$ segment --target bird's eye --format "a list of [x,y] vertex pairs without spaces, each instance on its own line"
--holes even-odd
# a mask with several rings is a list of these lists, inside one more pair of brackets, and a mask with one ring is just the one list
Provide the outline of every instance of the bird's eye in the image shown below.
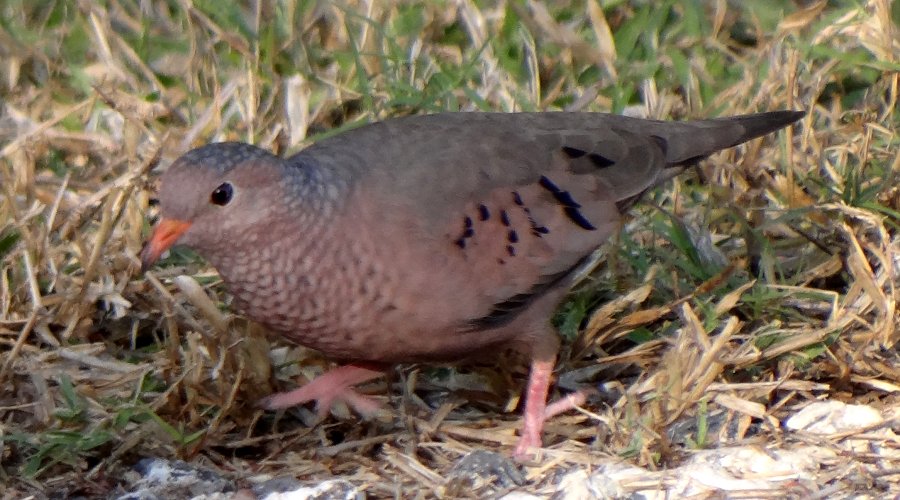
[[211,194],[210,199],[211,203],[221,206],[227,205],[231,201],[233,194],[233,188],[231,184],[226,181],[216,188]]

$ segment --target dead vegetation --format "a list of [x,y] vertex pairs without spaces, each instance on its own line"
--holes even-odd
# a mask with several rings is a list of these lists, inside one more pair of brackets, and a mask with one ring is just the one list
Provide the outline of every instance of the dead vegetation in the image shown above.
[[[698,449],[738,445],[789,448],[824,440],[784,431],[781,423],[811,402],[827,399],[869,405],[886,413],[884,428],[897,428],[893,413],[900,385],[897,300],[900,295],[900,142],[896,109],[900,66],[900,13],[886,0],[854,4],[762,2],[756,10],[722,1],[706,5],[633,2],[449,2],[442,4],[260,2],[213,8],[210,2],[12,2],[0,11],[0,93],[0,473],[6,499],[29,495],[107,495],[139,457],[175,457],[218,469],[241,485],[253,477],[287,475],[311,481],[341,475],[376,498],[416,490],[419,496],[478,496],[493,489],[461,489],[444,481],[448,470],[470,449],[509,449],[515,439],[517,397],[525,369],[487,364],[459,368],[406,366],[368,391],[386,397],[385,413],[369,422],[342,412],[317,425],[309,408],[275,416],[252,407],[257,397],[312,377],[328,364],[315,353],[287,344],[232,316],[216,272],[187,252],[174,252],[162,267],[141,276],[137,256],[153,215],[154,174],[187,149],[210,141],[243,140],[284,153],[361,121],[443,110],[525,110],[580,109],[679,118],[775,109],[807,109],[810,115],[788,131],[721,154],[640,204],[596,271],[575,292],[556,318],[567,344],[559,368],[559,387],[595,384],[602,394],[581,411],[556,418],[547,429],[544,461],[526,469],[527,489],[540,493],[559,480],[560,471],[592,468],[611,457],[655,471],[679,465]],[[838,447],[853,433],[825,440],[841,453],[821,464],[823,492],[900,491],[897,460]],[[875,439],[896,449],[896,441],[879,433]]]

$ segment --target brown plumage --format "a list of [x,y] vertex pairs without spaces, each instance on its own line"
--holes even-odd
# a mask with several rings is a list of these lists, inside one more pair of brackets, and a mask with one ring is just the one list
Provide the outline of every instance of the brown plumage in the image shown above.
[[352,392],[353,385],[378,376],[386,364],[419,361],[453,361],[491,348],[517,344],[532,354],[532,370],[526,395],[525,424],[516,454],[523,457],[530,447],[539,446],[544,418],[572,405],[544,405],[559,342],[548,318],[571,283],[571,276],[585,258],[616,230],[622,213],[649,189],[714,152],[772,132],[801,118],[802,112],[780,111],[695,122],[663,122],[596,113],[453,113],[401,118],[370,125],[326,139],[285,160],[243,143],[214,143],[186,153],[163,174],[160,195],[161,221],[141,255],[145,269],[175,242],[193,247],[220,271],[239,311],[293,341],[350,363],[292,392],[265,399],[266,407],[275,408],[316,400],[324,410],[337,397],[364,411],[372,402]]

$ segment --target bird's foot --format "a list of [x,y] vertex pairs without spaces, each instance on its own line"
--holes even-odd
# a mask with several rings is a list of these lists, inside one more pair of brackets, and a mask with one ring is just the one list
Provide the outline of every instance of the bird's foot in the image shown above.
[[544,405],[542,413],[536,408],[534,415],[529,414],[527,406],[521,435],[513,454],[514,458],[520,461],[527,461],[533,458],[533,450],[542,446],[541,436],[544,423],[552,417],[581,406],[587,401],[588,396],[594,392],[592,389],[583,389],[578,391],[571,393],[552,403]]
[[554,402],[547,405],[544,411],[544,416],[545,420],[560,414],[582,406],[587,400],[589,396],[596,393],[596,390],[589,388],[583,388],[569,394]]
[[353,410],[362,415],[372,415],[381,407],[380,403],[373,398],[360,394],[353,389],[354,386],[383,375],[384,371],[370,365],[348,364],[331,370],[317,377],[300,388],[291,391],[274,394],[260,400],[258,406],[270,410],[282,409],[306,403],[315,400],[317,413],[321,417],[327,415],[335,401],[341,401],[345,403]]
[[561,413],[571,410],[584,404],[590,394],[594,393],[594,389],[586,388],[569,394],[550,404],[546,403],[549,385],[554,363],[553,361],[541,361],[537,360],[532,362],[530,374],[525,394],[526,399],[521,434],[513,455],[516,460],[523,461],[530,461],[534,456],[533,450],[542,447],[541,435],[545,421]]

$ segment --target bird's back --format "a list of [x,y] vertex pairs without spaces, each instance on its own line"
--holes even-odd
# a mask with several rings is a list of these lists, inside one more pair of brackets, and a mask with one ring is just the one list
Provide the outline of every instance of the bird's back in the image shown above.
[[346,189],[346,198],[333,240],[343,249],[356,244],[360,254],[348,257],[347,264],[367,273],[370,281],[356,282],[345,291],[349,302],[358,299],[360,287],[377,288],[380,303],[363,322],[372,327],[356,334],[368,337],[359,346],[360,353],[333,353],[345,357],[369,356],[373,361],[399,355],[394,361],[439,358],[515,336],[509,327],[543,297],[565,285],[572,270],[617,229],[621,210],[668,175],[667,168],[694,162],[715,152],[783,127],[801,116],[790,111],[693,122],[664,122],[593,113],[453,113],[403,118],[369,125],[317,143],[289,160],[299,165],[312,165],[332,173]]

